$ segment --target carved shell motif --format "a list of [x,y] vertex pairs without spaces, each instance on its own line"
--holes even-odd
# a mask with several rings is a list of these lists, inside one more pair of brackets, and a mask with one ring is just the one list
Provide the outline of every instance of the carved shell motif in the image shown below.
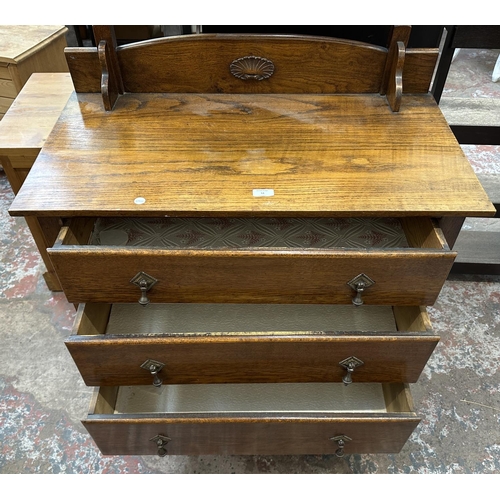
[[244,80],[254,79],[255,80],[263,80],[271,77],[274,72],[274,65],[272,61],[261,57],[253,56],[247,56],[234,60],[230,65],[231,74],[237,78]]

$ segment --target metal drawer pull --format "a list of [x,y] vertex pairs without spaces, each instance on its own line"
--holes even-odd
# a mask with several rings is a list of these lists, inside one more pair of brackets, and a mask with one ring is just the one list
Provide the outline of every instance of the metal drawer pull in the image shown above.
[[141,291],[141,296],[138,301],[141,305],[145,306],[151,302],[147,296],[147,292],[159,281],[148,274],[141,271],[132,278],[131,283],[139,287]]
[[167,436],[166,436],[159,434],[150,439],[150,441],[154,441],[157,446],[157,452],[158,456],[163,457],[168,453],[166,448],[167,444],[172,440]]
[[364,291],[375,283],[373,280],[363,273],[361,273],[347,283],[356,293],[356,296],[352,299],[352,303],[357,306],[359,306],[363,304],[362,294]]
[[338,449],[336,450],[335,455],[341,459],[344,455],[344,448],[346,443],[352,441],[352,438],[349,437],[345,435],[341,435],[333,437],[329,439],[338,443]]
[[142,368],[149,371],[153,377],[153,386],[157,387],[161,387],[162,381],[158,375],[158,374],[166,364],[153,360],[149,359],[141,365],[141,369]]
[[362,366],[364,362],[357,358],[353,356],[345,359],[338,364],[347,370],[347,372],[342,379],[344,385],[348,385],[352,383],[352,374],[355,368]]

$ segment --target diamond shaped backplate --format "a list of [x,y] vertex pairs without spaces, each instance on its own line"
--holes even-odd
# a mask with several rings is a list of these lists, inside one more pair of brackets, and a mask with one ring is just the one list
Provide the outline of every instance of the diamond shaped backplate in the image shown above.
[[144,272],[140,271],[142,272],[137,273],[129,282],[139,287],[143,286],[144,281],[146,284],[146,290],[148,290],[157,283],[158,280]]
[[363,288],[367,288],[375,284],[375,281],[370,278],[366,275],[366,274],[362,273],[355,277],[347,283],[353,290],[357,291],[359,286],[363,284]]

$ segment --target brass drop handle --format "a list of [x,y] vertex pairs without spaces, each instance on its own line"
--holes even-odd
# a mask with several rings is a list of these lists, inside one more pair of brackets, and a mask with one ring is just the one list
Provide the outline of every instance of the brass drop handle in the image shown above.
[[355,356],[351,356],[345,359],[338,364],[346,369],[347,373],[343,376],[342,380],[344,385],[348,385],[352,383],[352,376],[354,369],[364,364],[365,363]]
[[356,296],[352,299],[353,304],[357,306],[361,305],[364,303],[362,298],[362,294],[364,291],[366,286],[364,282],[360,282],[355,285]]
[[345,435],[340,435],[333,437],[329,439],[337,443],[338,447],[336,451],[335,450],[335,455],[341,459],[344,455],[344,448],[346,444],[347,443],[353,440],[349,437]]
[[158,282],[158,280],[144,272],[140,271],[130,282],[131,283],[139,287],[141,292],[141,296],[138,302],[143,306],[150,304],[150,300],[147,296],[147,292]]
[[163,457],[168,453],[166,448],[167,444],[172,440],[167,436],[159,434],[150,439],[150,441],[156,442],[155,443],[157,447],[157,452],[158,456]]
[[149,297],[148,299],[147,297],[148,285],[146,281],[147,280],[142,280],[139,282],[139,286],[141,291],[141,297],[138,302],[142,305],[144,306],[150,303]]
[[352,371],[353,373],[355,366],[352,362],[348,364],[347,369],[347,373],[342,379],[344,385],[348,385],[352,383]]
[[158,375],[165,365],[164,363],[155,360],[149,359],[142,364],[141,363],[141,368],[148,370],[153,377],[153,386],[157,387],[161,387],[162,383],[161,379]]

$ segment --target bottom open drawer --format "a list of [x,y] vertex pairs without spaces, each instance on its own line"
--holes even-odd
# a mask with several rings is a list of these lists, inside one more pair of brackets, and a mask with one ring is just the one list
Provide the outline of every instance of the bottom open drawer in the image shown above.
[[96,390],[87,419],[82,422],[104,455],[199,455],[203,454],[232,455],[264,454],[268,455],[307,454],[394,453],[399,452],[419,422],[419,417],[414,413],[410,390],[406,384],[358,384],[318,383],[292,384],[256,384],[166,385],[161,388],[139,386],[105,387]]

